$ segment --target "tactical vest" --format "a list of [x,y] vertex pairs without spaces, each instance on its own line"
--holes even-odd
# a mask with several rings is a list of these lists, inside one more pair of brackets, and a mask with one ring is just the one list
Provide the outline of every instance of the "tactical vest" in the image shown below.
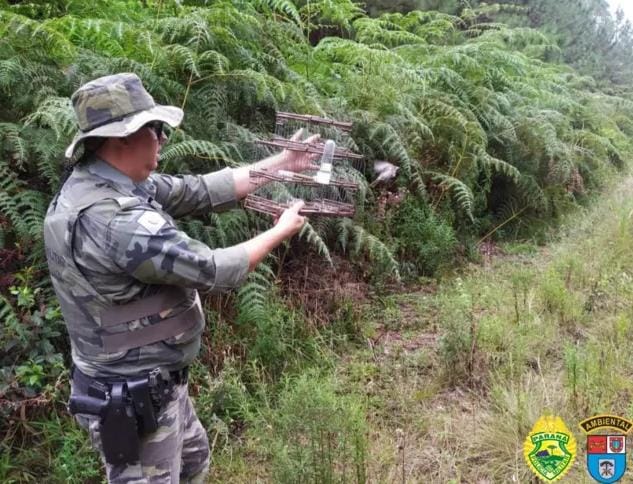
[[[44,225],[44,236],[47,258],[51,277],[69,333],[74,351],[89,360],[106,363],[121,358],[129,350],[176,337],[180,340],[186,341],[200,334],[204,325],[204,318],[197,290],[173,286],[159,286],[156,294],[122,305],[115,305],[92,286],[76,264],[73,255],[77,221],[83,212],[95,204],[112,199],[123,211],[147,203],[136,197],[124,196],[113,188],[102,183],[96,183],[93,177],[85,173],[77,175],[77,170],[72,174],[73,182],[72,188],[57,195],[49,207]],[[64,204],[59,203],[62,196]]]

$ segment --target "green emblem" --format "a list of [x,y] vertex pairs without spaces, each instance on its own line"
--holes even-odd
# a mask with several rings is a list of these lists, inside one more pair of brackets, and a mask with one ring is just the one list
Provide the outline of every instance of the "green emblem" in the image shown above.
[[529,467],[538,477],[548,482],[552,482],[562,477],[570,468],[576,455],[576,442],[574,437],[560,417],[548,416],[542,416],[536,423],[534,427],[524,442],[524,456]]

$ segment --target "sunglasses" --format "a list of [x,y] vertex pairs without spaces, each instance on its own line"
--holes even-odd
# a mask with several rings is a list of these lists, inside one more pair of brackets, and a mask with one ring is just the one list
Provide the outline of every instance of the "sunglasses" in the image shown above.
[[153,121],[143,125],[153,130],[155,133],[158,140],[161,141],[163,133],[163,122],[159,121]]

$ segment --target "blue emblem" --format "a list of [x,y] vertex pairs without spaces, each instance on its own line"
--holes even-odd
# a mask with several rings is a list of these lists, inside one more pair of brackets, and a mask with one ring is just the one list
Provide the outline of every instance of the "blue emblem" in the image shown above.
[[626,436],[621,434],[616,435],[587,435],[587,468],[590,474],[596,481],[606,484],[614,483],[622,478],[626,470]]

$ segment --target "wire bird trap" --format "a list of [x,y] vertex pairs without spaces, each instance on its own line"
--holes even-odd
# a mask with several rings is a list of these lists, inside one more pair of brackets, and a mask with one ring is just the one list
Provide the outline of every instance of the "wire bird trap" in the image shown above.
[[[258,212],[276,216],[299,200],[306,202],[300,211],[301,215],[315,215],[337,217],[349,217],[354,216],[363,162],[363,157],[353,151],[354,146],[349,134],[353,124],[315,116],[278,112],[276,116],[275,136],[268,140],[256,140],[254,158],[261,159],[280,151],[287,161],[283,170],[259,168],[250,170],[250,181],[257,187],[245,200],[245,207]],[[306,135],[304,141],[299,138]]]

